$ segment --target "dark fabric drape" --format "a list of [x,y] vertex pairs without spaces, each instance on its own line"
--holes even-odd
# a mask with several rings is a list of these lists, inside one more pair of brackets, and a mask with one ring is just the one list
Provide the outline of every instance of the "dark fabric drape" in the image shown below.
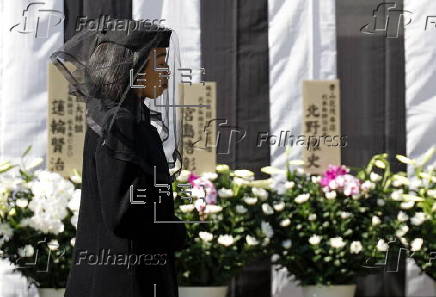
[[89,19],[97,19],[101,16],[109,16],[112,18],[132,18],[132,0],[126,0],[121,1],[111,0],[64,0],[64,12],[65,16],[64,25],[64,40],[67,41],[76,33],[77,23],[80,17],[86,17]]
[[[338,77],[341,81],[342,102],[341,107],[342,135],[348,136],[348,146],[343,149],[342,156],[342,163],[352,166],[362,166],[370,159],[373,154],[386,152],[393,156],[406,153],[405,104],[405,82],[404,39],[403,32],[399,31],[397,36],[398,21],[403,26],[400,16],[404,1],[396,1],[396,8],[391,8],[392,4],[383,5],[383,1],[373,0],[336,0],[337,47],[337,69]],[[405,296],[405,267],[403,259],[397,272],[383,272],[363,278],[359,278],[356,296],[390,296],[394,297]],[[382,28],[389,15],[389,21],[387,30],[373,31],[374,20],[378,29]],[[394,164],[394,170],[403,169],[398,163]],[[375,11],[380,4],[379,10]]]
[[[269,165],[270,161],[270,151],[268,146],[256,147],[256,139],[258,131],[269,131],[269,71],[268,48],[268,11],[267,0],[250,1],[246,0],[202,0],[201,5],[201,20],[202,66],[206,69],[205,80],[217,82],[217,117],[221,125],[217,127],[221,136],[217,148],[217,162],[228,164],[234,169],[247,169],[255,171],[258,178],[265,178],[264,174],[259,174],[261,167]],[[269,259],[260,259],[244,268],[240,275],[233,280],[228,295],[232,297],[265,297],[271,295],[271,269]]]

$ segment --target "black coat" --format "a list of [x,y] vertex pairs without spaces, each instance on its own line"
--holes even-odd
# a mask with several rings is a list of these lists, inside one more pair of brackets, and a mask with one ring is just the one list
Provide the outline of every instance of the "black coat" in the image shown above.
[[[183,223],[154,223],[153,201],[157,201],[156,220],[175,221],[173,194],[170,187],[170,195],[161,195],[160,204],[158,200],[158,189],[153,186],[153,177],[144,174],[138,165],[111,157],[98,134],[88,127],[86,131],[83,156],[82,191],[73,263],[67,283],[65,297],[154,297],[154,289],[158,297],[178,297],[178,291],[174,255],[174,251],[184,247],[186,240],[186,230]],[[139,127],[142,136],[140,140],[144,148],[145,156],[150,164],[168,168],[159,135],[152,125],[142,122]],[[133,194],[133,201],[146,201],[144,205],[131,203],[131,190]],[[127,129],[121,123],[115,123],[120,130]],[[146,194],[146,198],[135,196],[139,194]],[[141,193],[136,189],[147,189]]]

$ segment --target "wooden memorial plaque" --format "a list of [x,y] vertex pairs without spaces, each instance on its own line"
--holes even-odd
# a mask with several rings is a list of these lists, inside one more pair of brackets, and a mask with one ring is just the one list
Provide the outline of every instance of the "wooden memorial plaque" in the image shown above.
[[326,170],[329,164],[336,165],[341,165],[341,148],[344,144],[344,139],[341,135],[340,122],[340,87],[339,80],[308,80],[303,82],[303,133],[305,137],[304,159],[306,172],[313,174],[321,174]]

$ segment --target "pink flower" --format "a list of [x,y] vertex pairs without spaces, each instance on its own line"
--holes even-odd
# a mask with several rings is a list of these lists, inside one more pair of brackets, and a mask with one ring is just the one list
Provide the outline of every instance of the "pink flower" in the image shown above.
[[195,180],[199,178],[201,176],[198,176],[191,172],[188,177],[188,182],[193,185],[194,185],[193,182]]
[[325,172],[320,182],[321,186],[328,191],[331,190],[335,190],[343,192],[345,195],[350,196],[359,194],[360,186],[360,181],[355,177],[349,174],[348,175],[349,169],[342,165],[340,166],[329,165],[329,168]]
[[325,171],[320,183],[322,187],[326,187],[329,186],[330,181],[334,180],[337,178],[335,177],[346,175],[349,171],[350,170],[343,165],[337,166],[333,165],[329,165],[328,169]]
[[204,190],[205,194],[205,202],[208,204],[216,204],[217,202],[217,191],[213,183],[207,179],[201,177],[193,174],[191,173],[188,178],[188,182],[193,186],[193,189],[200,189]]

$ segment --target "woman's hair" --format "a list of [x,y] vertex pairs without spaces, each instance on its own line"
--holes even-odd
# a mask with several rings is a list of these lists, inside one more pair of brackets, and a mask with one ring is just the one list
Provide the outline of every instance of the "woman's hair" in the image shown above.
[[101,44],[95,49],[90,58],[86,73],[86,78],[89,94],[97,98],[107,98],[118,102],[128,86],[129,88],[130,71],[133,67],[135,60],[135,56],[133,51],[126,47],[112,42],[106,42]]

